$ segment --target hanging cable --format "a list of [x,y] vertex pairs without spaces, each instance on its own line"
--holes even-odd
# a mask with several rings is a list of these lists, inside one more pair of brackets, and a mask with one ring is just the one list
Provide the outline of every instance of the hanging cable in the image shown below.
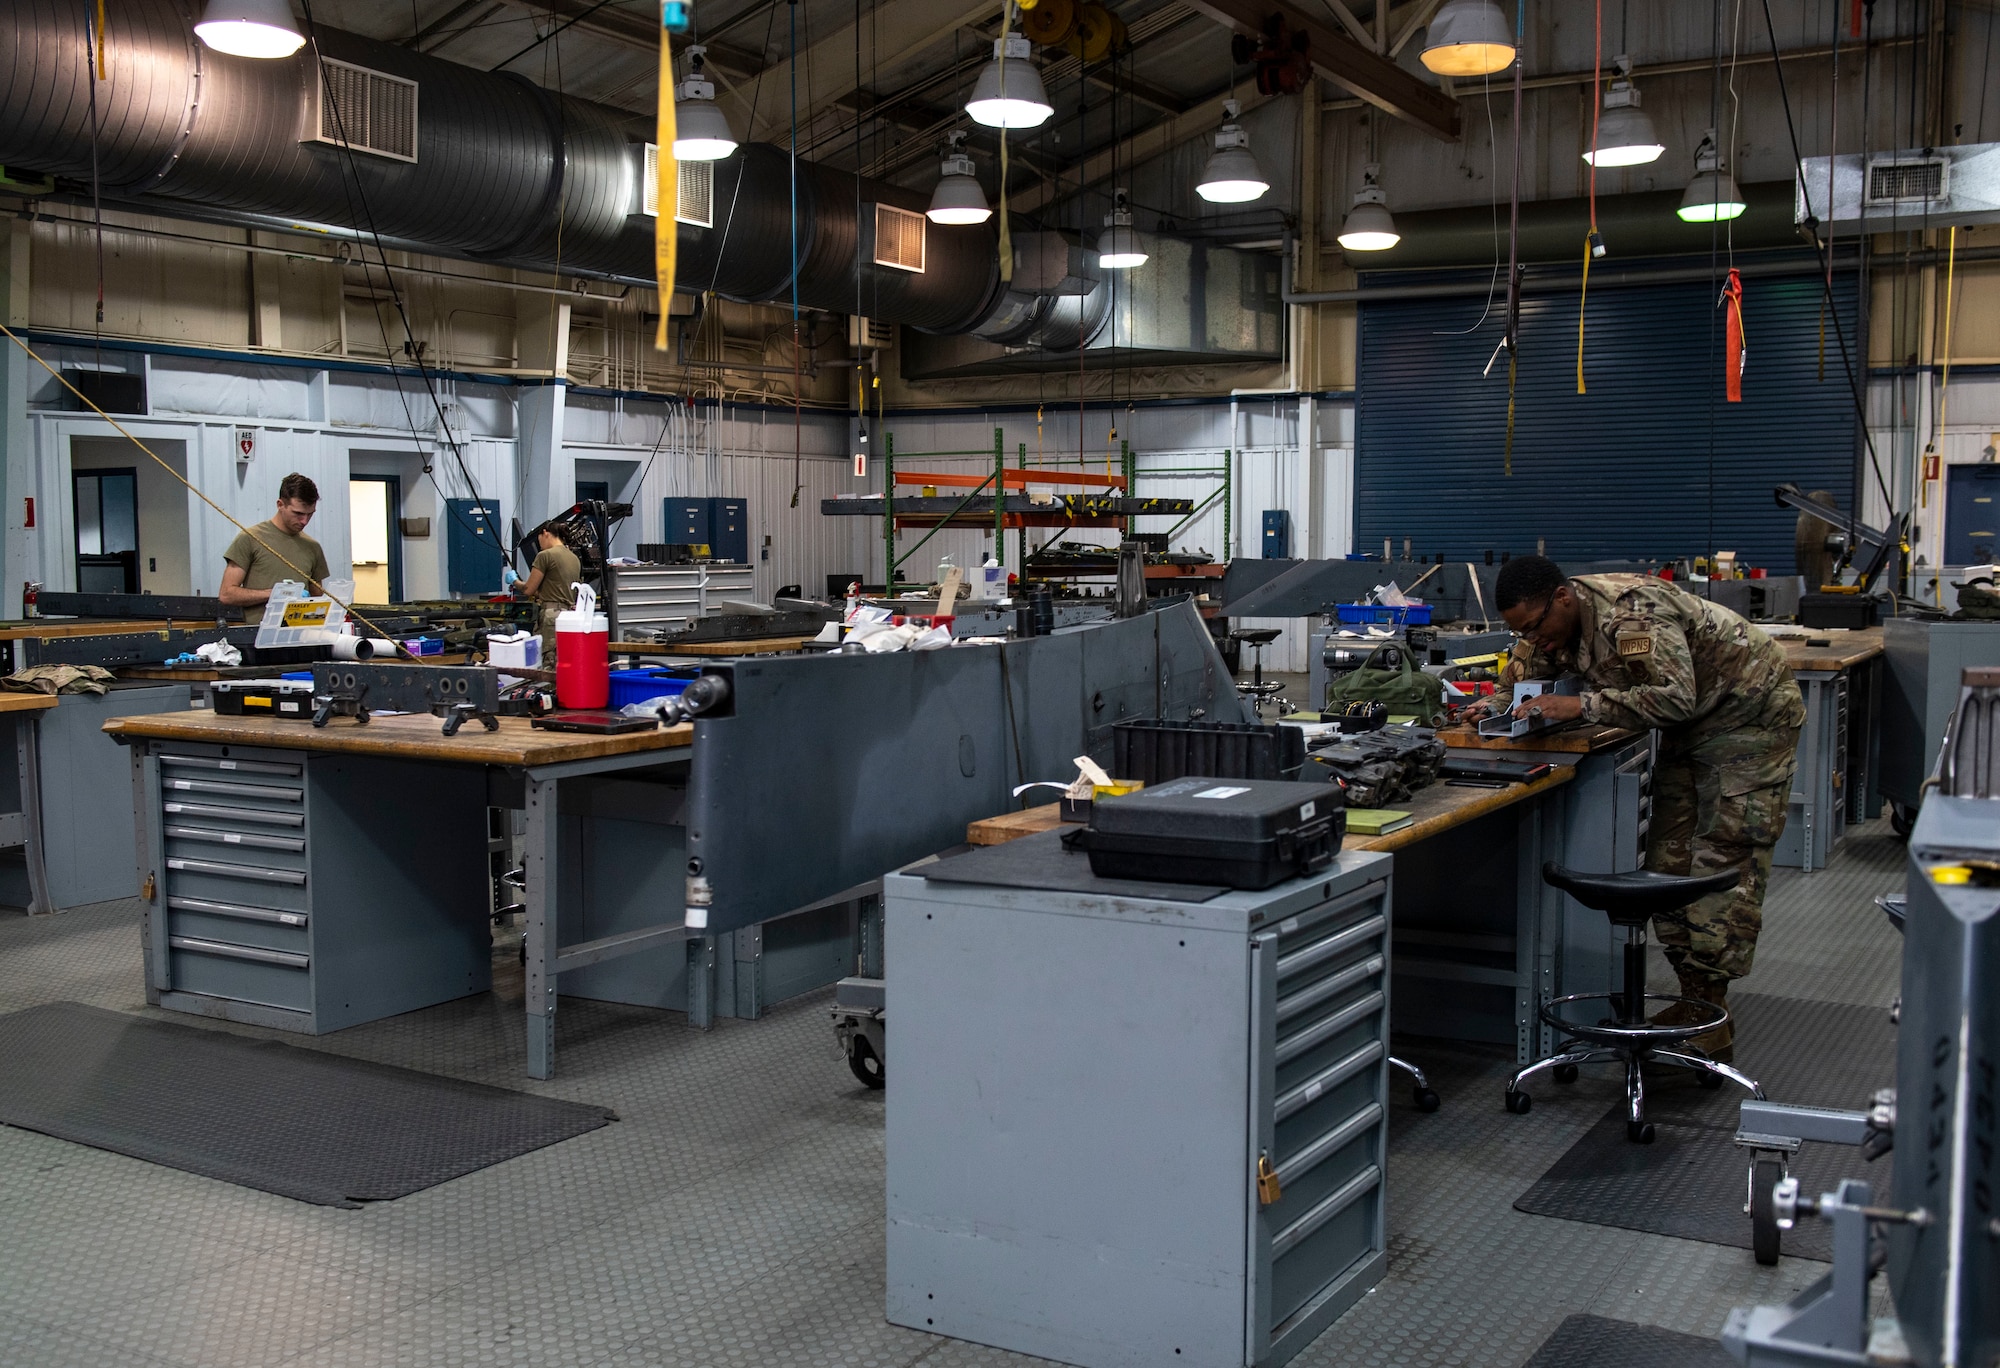
[[1520,311],[1519,238],[1521,133],[1523,101],[1523,71],[1521,53],[1525,45],[1525,0],[1517,0],[1515,57],[1513,63],[1513,159],[1510,198],[1509,255],[1508,265],[1509,281],[1507,324],[1504,343],[1508,353],[1508,399],[1502,474],[1511,477],[1516,410],[1517,361]]
[[1589,224],[1584,247],[1577,331],[1576,388],[1577,395],[1586,395],[1584,357],[1588,278],[1592,258],[1600,249],[1600,238],[1595,212],[1596,156],[1603,99],[1601,75],[1602,40],[1602,0],[1596,0],[1594,7],[1595,20],[1593,62],[1591,147],[1593,155],[1589,164],[1588,181],[1588,202]]
[[798,507],[802,483],[802,434],[799,324],[800,312],[798,225],[798,115],[797,78],[799,53],[797,28],[798,0],[788,0],[790,43],[790,137],[789,154],[791,269],[791,307],[795,449],[794,458],[794,482],[789,507]]
[[[1945,435],[1948,409],[1948,390],[1952,360],[1956,225],[1949,228],[1945,296],[1942,376],[1938,394],[1938,413],[1933,439],[1927,446],[1920,485],[1922,507],[1932,507],[1931,491],[1933,482],[1942,483],[1942,460],[1936,442]],[[1933,511],[1934,553],[1942,565],[1943,549],[1943,500],[1941,487]]]

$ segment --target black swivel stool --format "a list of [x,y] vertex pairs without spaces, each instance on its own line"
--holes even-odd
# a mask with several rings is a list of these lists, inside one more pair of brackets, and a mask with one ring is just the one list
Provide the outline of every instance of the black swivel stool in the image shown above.
[[[1572,995],[1553,999],[1540,1009],[1541,1018],[1569,1039],[1558,1052],[1515,1073],[1507,1084],[1506,1103],[1509,1112],[1527,1114],[1533,1101],[1521,1085],[1535,1074],[1551,1070],[1558,1083],[1574,1082],[1581,1064],[1620,1061],[1626,1065],[1627,1137],[1637,1143],[1652,1143],[1655,1126],[1645,1119],[1642,1065],[1651,1060],[1698,1071],[1704,1087],[1718,1087],[1726,1079],[1744,1087],[1759,1101],[1765,1096],[1758,1082],[1686,1043],[1729,1022],[1725,1008],[1697,1000],[1645,993],[1647,925],[1654,916],[1671,916],[1701,897],[1737,886],[1738,871],[1686,877],[1647,871],[1605,874],[1583,873],[1551,863],[1543,866],[1544,881],[1606,915],[1626,933],[1621,992]],[[1682,1003],[1700,1010],[1695,1020],[1684,1024],[1657,1025],[1647,1021],[1647,1005]],[[1590,1024],[1564,1017],[1565,1006],[1598,1002],[1615,1009],[1616,1017]]]
[[[1254,712],[1260,717],[1264,700],[1280,693],[1283,687],[1282,681],[1263,682],[1261,671],[1261,650],[1283,633],[1280,628],[1256,628],[1230,631],[1229,639],[1253,649],[1253,681],[1249,683],[1238,682],[1235,687],[1239,695],[1249,699]],[[1280,716],[1286,711],[1283,701],[1279,700]]]

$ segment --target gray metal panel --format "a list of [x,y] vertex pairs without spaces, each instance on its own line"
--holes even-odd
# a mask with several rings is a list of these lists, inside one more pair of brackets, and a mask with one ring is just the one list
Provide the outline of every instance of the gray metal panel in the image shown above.
[[1942,742],[1945,723],[1956,704],[1962,670],[1966,667],[2000,665],[2000,622],[1930,622],[1896,617],[1883,625],[1887,675],[1881,705],[1880,789],[1885,797],[1912,810],[1920,805],[1922,780],[1931,773]]
[[1773,852],[1773,865],[1811,870],[1825,868],[1846,829],[1850,714],[1848,680],[1844,672],[1799,671],[1798,684],[1805,701],[1806,719],[1801,732],[1785,828]]
[[[558,945],[572,945],[679,920],[683,916],[686,878],[685,781],[675,784],[616,778],[565,780],[560,783]],[[564,995],[678,1010],[686,1010],[686,947],[673,943],[561,974],[558,989]]]
[[171,683],[138,687],[117,686],[103,696],[65,695],[55,708],[39,715],[44,845],[52,904],[59,908],[129,897],[136,893],[132,810],[124,806],[131,773],[126,749],[101,731],[107,717],[186,710],[189,699],[188,685]]
[[1109,724],[1119,711],[1184,718],[1196,707],[1216,721],[1247,717],[1198,612],[1186,602],[1153,613],[999,645],[914,653],[761,658],[726,667],[735,687],[726,715],[698,719],[690,788],[689,851],[714,889],[708,929],[723,933],[782,915],[962,841],[967,823],[1016,808],[1010,789],[1025,779],[1070,779],[1075,756],[1096,749],[1109,759]]

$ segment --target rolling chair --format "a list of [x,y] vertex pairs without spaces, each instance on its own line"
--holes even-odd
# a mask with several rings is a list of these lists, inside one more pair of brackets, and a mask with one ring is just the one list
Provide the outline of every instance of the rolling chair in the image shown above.
[[1275,697],[1283,690],[1282,681],[1263,681],[1261,671],[1261,650],[1281,634],[1282,628],[1255,628],[1230,631],[1229,639],[1241,645],[1248,645],[1253,651],[1253,681],[1248,683],[1238,681],[1235,686],[1239,695],[1249,700],[1255,715],[1261,719],[1265,699],[1275,699],[1281,717],[1293,710],[1284,699]]
[[[1758,1082],[1686,1043],[1694,1037],[1723,1026],[1730,1018],[1726,1009],[1693,999],[1645,993],[1647,924],[1655,916],[1671,917],[1700,897],[1735,887],[1741,875],[1735,871],[1685,877],[1648,871],[1600,874],[1575,871],[1550,862],[1543,867],[1544,880],[1584,905],[1605,912],[1613,925],[1625,929],[1622,986],[1617,993],[1571,995],[1550,1000],[1539,1009],[1542,1020],[1570,1039],[1556,1053],[1514,1073],[1507,1084],[1506,1107],[1513,1114],[1527,1114],[1533,1099],[1521,1087],[1530,1077],[1548,1070],[1558,1083],[1574,1082],[1581,1064],[1622,1061],[1626,1069],[1627,1135],[1630,1141],[1647,1145],[1655,1139],[1655,1126],[1645,1118],[1642,1065],[1652,1060],[1698,1071],[1703,1087],[1719,1087],[1724,1080],[1735,1082],[1761,1101],[1765,1095]],[[1702,1010],[1692,1023],[1663,1026],[1647,1021],[1647,1004],[1683,1003]],[[1616,1016],[1589,1024],[1564,1016],[1564,1007],[1590,1003],[1606,1004]]]

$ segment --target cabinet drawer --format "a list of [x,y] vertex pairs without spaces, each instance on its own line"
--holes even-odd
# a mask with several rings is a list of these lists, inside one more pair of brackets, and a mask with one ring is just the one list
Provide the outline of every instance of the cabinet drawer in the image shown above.
[[192,800],[218,802],[232,807],[277,811],[303,812],[304,789],[242,781],[171,775],[162,775],[161,784],[163,802],[183,798]]
[[259,830],[278,829],[304,829],[305,814],[298,809],[278,810],[214,803],[169,799],[162,803],[163,812],[168,822],[192,822],[207,826],[224,828],[239,827]]
[[182,898],[169,898],[168,923],[170,943],[183,939],[289,953],[301,957],[309,956],[310,946],[306,915]]
[[264,868],[210,859],[170,856],[166,862],[165,881],[167,896],[263,907],[279,911],[305,913],[309,908],[305,871]]
[[287,778],[297,780],[303,776],[303,762],[282,760],[238,758],[215,755],[195,755],[180,753],[163,753],[158,758],[163,770],[213,774]]
[[176,823],[163,825],[164,851],[171,869],[173,860],[222,861],[234,864],[254,864],[273,873],[304,873],[306,840],[302,835],[263,832],[240,832]]
[[187,937],[172,937],[169,941],[169,969],[171,989],[307,1012],[311,1007],[311,973],[305,956],[259,951]]

